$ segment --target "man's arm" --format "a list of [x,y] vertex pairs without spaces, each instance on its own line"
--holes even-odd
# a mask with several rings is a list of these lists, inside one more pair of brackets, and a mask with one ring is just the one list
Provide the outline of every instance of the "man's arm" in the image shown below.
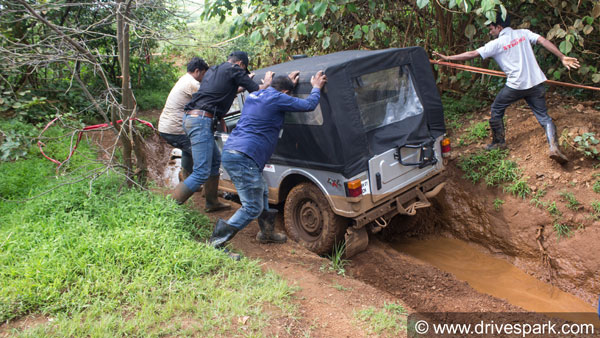
[[[312,111],[316,108],[319,102],[320,96],[320,92],[323,87],[327,81],[326,75],[320,70],[315,76],[311,77],[311,83],[313,87],[310,94],[306,99],[302,99],[285,95],[281,96],[282,100],[279,106],[282,110],[287,111],[305,112]],[[292,72],[289,76],[294,78],[293,82],[297,83],[298,77],[299,72]]]
[[479,52],[476,50],[472,50],[474,51],[470,51],[455,55],[447,56],[434,51],[433,53],[434,55],[447,61],[461,61],[470,60],[480,56]]
[[577,59],[573,57],[568,57],[563,54],[553,43],[541,36],[537,39],[537,43],[541,45],[560,59],[563,65],[568,69],[576,69],[580,67],[579,63]]

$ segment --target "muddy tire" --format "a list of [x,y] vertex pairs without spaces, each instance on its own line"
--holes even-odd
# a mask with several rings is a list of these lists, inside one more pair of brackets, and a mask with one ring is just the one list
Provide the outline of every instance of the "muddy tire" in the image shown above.
[[336,215],[331,209],[327,200],[318,187],[311,183],[305,182],[296,186],[291,190],[286,199],[284,209],[284,226],[289,237],[293,240],[301,244],[311,251],[321,255],[331,253],[335,243],[343,240],[348,221],[346,218]]

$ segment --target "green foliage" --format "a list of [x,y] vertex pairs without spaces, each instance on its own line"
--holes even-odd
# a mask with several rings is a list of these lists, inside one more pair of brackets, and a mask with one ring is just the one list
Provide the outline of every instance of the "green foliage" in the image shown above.
[[567,203],[567,207],[572,210],[576,211],[580,209],[582,207],[580,202],[575,198],[572,192],[563,191],[559,193],[561,194],[560,195]]
[[452,130],[455,132],[462,128],[462,120],[472,118],[474,112],[483,107],[488,101],[476,99],[468,95],[463,95],[458,98],[448,93],[444,93],[442,96],[442,100],[446,125],[447,128]]
[[[182,336],[187,329],[178,324],[183,318],[194,328],[195,334],[205,336],[259,335],[268,322],[268,312],[263,307],[276,307],[287,313],[293,311],[288,302],[292,291],[283,280],[270,272],[264,273],[257,262],[244,259],[237,263],[222,252],[202,243],[210,235],[212,226],[209,218],[147,191],[122,190],[120,178],[106,175],[92,182],[81,182],[63,186],[39,198],[16,205],[9,202],[0,205],[0,322],[35,313],[53,318],[51,325],[27,326],[23,332],[13,331],[14,336],[76,337],[91,336],[114,337],[137,336]],[[22,196],[17,190],[45,191],[56,181],[43,176],[53,168],[45,168],[47,161],[39,158],[15,162],[0,166],[1,177],[20,184],[20,188],[8,193],[11,197]],[[253,320],[242,329],[233,324],[242,316],[250,316]],[[29,174],[29,180],[19,180],[22,172]]]
[[20,121],[16,119],[12,119],[10,120],[0,120],[0,161],[11,161],[23,158],[27,155],[28,151],[32,144],[33,138],[36,136],[37,132],[36,128],[29,124]]
[[32,94],[31,90],[25,90],[14,93],[10,88],[0,85],[0,90],[2,93],[0,96],[0,112],[10,116],[19,118],[25,121],[34,123],[46,120],[49,113],[47,110],[47,102],[46,97],[39,97]]
[[362,322],[366,327],[369,333],[369,334],[380,335],[399,336],[402,332],[406,330],[406,321],[407,311],[402,305],[394,303],[385,303],[383,308],[378,310],[376,308],[372,307],[358,311],[354,313],[355,318]]
[[495,211],[499,211],[501,207],[505,202],[504,200],[497,198],[496,198],[493,203]]
[[524,178],[522,177],[520,178],[504,188],[505,191],[509,192],[515,196],[525,199],[531,192],[531,188],[528,186],[527,181],[527,177]]
[[533,195],[532,199],[530,200],[530,204],[533,204],[535,207],[540,208],[546,208],[547,206],[547,202],[542,201],[541,198],[545,196],[547,192],[545,189],[541,189],[536,192]]
[[335,272],[340,275],[345,275],[345,267],[350,261],[343,258],[345,251],[345,243],[336,243],[329,258],[331,260],[328,269]]
[[591,205],[592,211],[592,215],[596,220],[600,219],[600,201],[594,200],[596,201],[592,201],[590,205]]
[[465,138],[467,141],[472,142],[482,140],[488,137],[489,133],[488,134],[488,129],[489,123],[487,122],[478,122],[480,123],[476,123],[471,126],[467,128]]
[[557,235],[557,240],[559,240],[564,237],[571,237],[572,235],[572,231],[568,225],[557,222],[555,222],[553,226],[555,231]]
[[577,144],[576,149],[583,154],[588,157],[594,158],[600,160],[600,146],[597,146],[600,142],[595,136],[595,133],[589,132],[578,136],[574,137],[573,141]]
[[488,186],[496,186],[505,183],[511,183],[517,181],[521,176],[521,171],[515,162],[506,159],[508,151],[496,149],[491,151],[482,150],[469,156],[461,158],[459,162],[459,167],[465,172],[464,177],[475,183],[479,182],[483,178]]
[[595,193],[600,193],[600,179],[596,180],[592,188]]
[[556,218],[562,216],[562,213],[558,208],[555,201],[554,201],[548,205],[547,210],[550,214]]

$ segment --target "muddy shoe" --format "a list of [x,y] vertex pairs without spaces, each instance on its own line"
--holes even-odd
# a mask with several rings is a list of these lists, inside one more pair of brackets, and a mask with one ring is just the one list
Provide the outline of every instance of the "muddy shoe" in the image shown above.
[[492,134],[492,143],[487,145],[485,148],[488,151],[496,149],[505,149],[507,148],[505,140],[505,135],[504,124],[503,120],[490,120],[489,123]]
[[555,125],[551,122],[543,126],[546,132],[547,140],[549,144],[549,157],[555,161],[561,164],[567,163],[569,160],[560,150],[558,145]]
[[258,232],[256,237],[257,241],[264,244],[269,243],[285,243],[287,240],[287,236],[281,233],[274,232],[274,226],[275,218],[278,212],[276,209],[267,209],[269,210],[264,210],[258,218],[259,228],[260,226],[260,232]]

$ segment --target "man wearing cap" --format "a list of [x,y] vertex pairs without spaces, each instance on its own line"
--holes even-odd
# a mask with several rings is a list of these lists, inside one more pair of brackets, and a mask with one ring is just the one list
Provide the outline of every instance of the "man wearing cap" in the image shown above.
[[187,65],[187,73],[181,76],[170,92],[167,99],[164,107],[159,119],[158,130],[161,137],[166,140],[168,144],[182,150],[181,163],[183,173],[182,177],[185,178],[189,176],[193,169],[193,162],[190,142],[188,137],[182,127],[182,121],[184,113],[184,107],[191,99],[194,93],[198,91],[201,82],[208,68],[207,63],[201,58],[197,57],[193,57]]
[[229,110],[240,87],[252,92],[268,87],[272,81],[273,72],[266,72],[262,85],[256,84],[248,75],[248,54],[242,51],[234,51],[229,56],[226,62],[209,68],[202,81],[200,88],[193,96],[191,100],[184,108],[185,112],[183,119],[183,128],[190,140],[193,159],[193,171],[191,175],[177,185],[171,196],[180,204],[184,203],[204,183],[206,206],[205,212],[211,212],[229,208],[230,205],[219,202],[217,196],[221,156],[213,136],[213,119],[221,119]]
[[489,23],[490,35],[496,39],[475,50],[456,55],[448,56],[435,52],[433,54],[445,60],[463,61],[481,57],[485,59],[490,57],[494,58],[507,77],[506,85],[497,95],[491,107],[491,117],[489,121],[492,133],[492,143],[487,146],[486,150],[506,148],[503,118],[506,108],[511,104],[521,99],[525,99],[541,126],[545,129],[547,140],[549,144],[549,157],[561,164],[568,162],[568,158],[560,152],[557,140],[556,127],[547,112],[544,83],[547,79],[537,63],[531,44],[538,43],[558,57],[567,69],[574,69],[579,68],[579,63],[576,58],[564,56],[554,44],[543,37],[526,29],[519,29],[513,30],[510,26],[510,19],[507,14],[505,20],[498,12],[495,23]]

